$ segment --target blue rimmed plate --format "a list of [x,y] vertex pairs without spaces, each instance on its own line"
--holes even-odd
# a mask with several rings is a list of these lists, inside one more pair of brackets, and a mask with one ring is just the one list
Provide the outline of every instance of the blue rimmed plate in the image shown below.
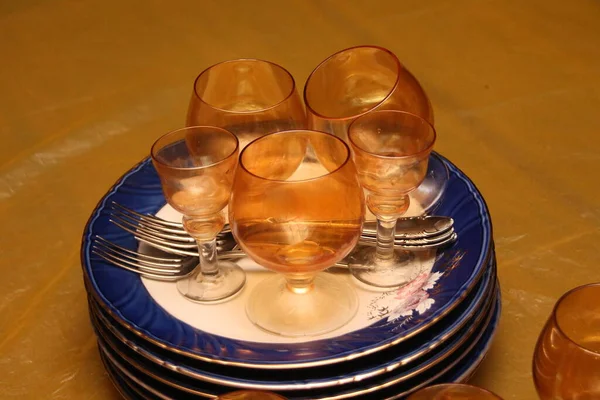
[[137,385],[135,387],[126,380],[111,362],[99,346],[99,351],[101,360],[107,372],[109,378],[119,393],[124,399],[129,400],[147,399],[152,398],[152,399],[156,398],[155,396],[146,392],[146,394],[139,390]]
[[500,289],[498,286],[497,291],[496,306],[490,322],[481,336],[479,340],[468,343],[463,353],[459,356],[449,361],[447,365],[442,365],[428,371],[427,374],[421,377],[423,381],[419,383],[415,382],[412,387],[403,387],[404,390],[394,387],[379,392],[373,396],[360,397],[365,400],[393,400],[402,398],[419,389],[426,386],[445,382],[464,383],[469,379],[482,362],[490,348],[496,333],[500,319],[502,306],[501,301]]
[[454,336],[460,337],[463,333],[463,327],[474,324],[483,314],[478,313],[495,289],[495,267],[494,258],[480,283],[461,304],[430,329],[393,347],[359,359],[335,365],[283,371],[271,370],[267,371],[224,366],[180,356],[160,348],[138,338],[131,332],[121,327],[92,300],[90,304],[91,310],[96,319],[96,331],[108,342],[117,341],[131,350],[130,355],[134,360],[140,359],[139,365],[149,361],[159,367],[156,373],[160,374],[163,368],[189,378],[205,382],[209,382],[231,387],[262,390],[293,390],[337,386],[376,376],[398,368],[405,368],[409,364],[413,364],[429,353],[448,344]]
[[[376,390],[380,388],[398,384],[419,375],[425,374],[429,370],[452,356],[454,352],[479,331],[491,315],[489,311],[494,303],[493,296],[487,296],[486,303],[481,312],[454,336],[447,340],[440,348],[424,357],[418,359],[416,363],[391,368],[375,378],[366,373],[358,380],[350,380],[341,385],[322,388],[317,384],[313,385],[307,384],[302,387],[294,386],[279,386],[278,391],[287,397],[316,399],[325,398],[335,395],[361,393],[365,390]],[[128,370],[143,380],[156,386],[167,385],[174,398],[179,398],[182,393],[191,393],[200,396],[217,395],[223,392],[234,390],[232,387],[204,381],[199,381],[179,374],[180,371],[160,367],[136,356],[129,348],[111,338],[104,332],[97,330],[100,343],[105,351],[126,364]],[[237,388],[258,389],[254,386],[242,386]],[[102,330],[96,320],[95,325]]]
[[246,367],[272,369],[284,369],[325,365],[349,360],[389,348],[430,327],[455,308],[475,286],[485,269],[491,253],[491,227],[489,215],[482,197],[470,180],[454,166],[440,156],[448,168],[449,177],[445,194],[439,204],[437,213],[454,217],[458,239],[457,243],[436,258],[430,272],[419,283],[420,287],[412,287],[418,295],[406,297],[417,303],[407,304],[405,300],[394,301],[401,294],[391,292],[383,300],[365,305],[373,318],[366,326],[328,338],[292,343],[273,343],[269,341],[250,341],[215,333],[194,327],[166,311],[149,293],[139,276],[111,265],[91,255],[91,243],[94,236],[99,235],[124,247],[137,249],[134,237],[110,223],[107,205],[114,201],[142,213],[156,213],[165,203],[158,177],[150,162],[146,159],[123,176],[102,199],[93,213],[84,232],[82,247],[82,261],[88,290],[101,307],[121,324],[135,334],[156,345],[179,354],[209,362]]
[[[472,357],[459,364],[457,368],[444,375],[434,383],[438,383],[467,382],[475,373],[484,360],[492,344],[493,337],[486,341],[481,341],[474,347]],[[498,292],[500,292],[500,287],[498,287]],[[501,307],[500,302],[497,307]]]
[[[498,296],[491,296],[492,310],[486,311],[484,321],[479,327],[475,326],[474,331],[460,340],[459,346],[455,348],[450,357],[431,367],[415,369],[415,373],[407,379],[401,378],[393,371],[386,375],[375,380],[369,379],[349,386],[302,392],[280,392],[286,397],[296,400],[329,400],[356,397],[375,400],[400,398],[419,388],[435,382],[446,381],[460,381],[480,363],[490,345],[499,321],[501,304],[498,290]],[[130,384],[142,387],[149,393],[160,396],[165,399],[208,398],[216,394],[230,391],[231,389],[209,385],[204,386],[204,391],[187,389],[181,390],[174,388],[165,375],[155,379],[136,369],[123,360],[120,355],[104,344],[101,344],[102,352],[109,358],[112,365],[116,366],[115,370]]]

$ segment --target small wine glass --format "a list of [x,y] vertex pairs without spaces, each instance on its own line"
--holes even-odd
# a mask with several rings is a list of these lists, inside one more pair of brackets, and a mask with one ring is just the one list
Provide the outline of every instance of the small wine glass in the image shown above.
[[251,141],[267,133],[293,129],[301,129],[306,127],[306,115],[292,75],[284,68],[271,62],[254,59],[237,59],[219,63],[206,69],[196,78],[188,110],[186,126],[207,125],[222,127],[232,132],[238,137],[240,144],[240,151]]
[[591,400],[600,398],[600,283],[594,283],[575,288],[563,295],[557,302],[538,339],[533,358],[533,376],[538,395],[543,400],[566,399]]
[[221,128],[205,126],[197,126],[176,130],[161,137],[154,143],[151,149],[152,162],[159,176],[166,200],[173,208],[183,214],[182,222],[185,229],[198,243],[200,262],[189,277],[176,282],[176,286],[180,293],[188,299],[197,302],[213,302],[225,299],[240,291],[245,282],[245,272],[233,263],[218,260],[216,248],[216,236],[225,224],[223,210],[229,201],[234,174],[238,159],[238,141],[235,135]]
[[376,247],[366,247],[352,254],[349,264],[351,273],[359,280],[366,284],[378,287],[397,287],[412,281],[420,272],[419,268],[411,263],[414,255],[410,252],[394,248],[394,236],[397,219],[407,211],[410,202],[408,194],[422,182],[427,172],[428,159],[436,138],[435,129],[425,120],[413,114],[401,111],[384,110],[371,112],[355,120],[349,127],[349,140],[361,184],[367,191],[366,202],[369,209],[377,219],[377,234]]
[[218,396],[216,400],[286,400],[286,398],[274,393],[270,392],[250,390],[241,390],[237,391],[231,392]]
[[429,99],[418,81],[400,62],[394,53],[387,49],[376,46],[358,46],[342,50],[332,55],[319,64],[310,75],[304,87],[304,100],[307,110],[308,128],[331,133],[347,141],[348,126],[357,118],[371,111],[387,109],[406,111],[421,117],[433,125],[434,120],[433,111]]
[[233,234],[241,247],[254,261],[266,268],[281,273],[259,283],[250,294],[246,309],[249,319],[257,326],[269,332],[285,336],[313,336],[331,331],[347,323],[357,313],[358,299],[353,288],[341,278],[327,273],[318,273],[345,257],[356,245],[360,235],[364,211],[364,201],[349,148],[341,139],[323,132],[299,130],[269,134],[250,143],[241,153],[229,208],[229,218]]
[[427,387],[419,390],[408,397],[407,400],[502,400],[502,398],[487,390],[472,385],[449,383],[447,384],[440,384]]

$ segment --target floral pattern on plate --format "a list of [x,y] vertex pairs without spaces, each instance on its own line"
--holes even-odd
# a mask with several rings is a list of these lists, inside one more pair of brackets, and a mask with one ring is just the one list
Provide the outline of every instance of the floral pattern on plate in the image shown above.
[[401,318],[405,318],[409,319],[414,315],[422,315],[434,305],[435,299],[430,295],[430,291],[435,288],[437,283],[442,276],[450,272],[457,266],[464,255],[464,252],[457,252],[451,256],[447,269],[442,272],[423,271],[411,282],[399,288],[385,292],[372,301],[368,308],[368,318],[374,320],[385,318],[389,322],[396,322]]

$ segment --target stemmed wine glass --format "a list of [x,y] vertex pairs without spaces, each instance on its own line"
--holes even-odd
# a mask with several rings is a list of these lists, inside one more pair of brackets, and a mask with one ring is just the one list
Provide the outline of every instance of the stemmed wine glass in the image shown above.
[[241,390],[232,392],[220,395],[216,400],[286,400],[286,398],[277,394],[270,392],[251,390]]
[[394,287],[403,285],[413,280],[420,272],[417,266],[411,265],[412,253],[394,248],[394,236],[397,219],[405,213],[410,203],[408,193],[415,189],[423,180],[427,172],[428,158],[436,139],[435,129],[425,120],[413,114],[401,111],[384,110],[372,112],[358,118],[350,125],[348,135],[360,181],[367,192],[367,206],[377,219],[377,236],[376,247],[366,247],[354,253],[351,257],[349,265],[352,274],[363,283],[378,287]]
[[234,133],[240,141],[240,150],[254,139],[265,134],[285,130],[306,128],[306,116],[292,76],[289,72],[279,65],[266,61],[254,59],[238,59],[219,63],[206,69],[196,78],[188,110],[186,126],[207,125],[222,127]]
[[600,398],[600,283],[593,283],[575,288],[563,295],[557,302],[539,337],[535,350],[533,360],[533,376],[538,395],[543,400],[565,400],[569,399],[590,400]]
[[464,384],[449,383],[430,386],[419,390],[408,397],[407,400],[489,400],[502,400],[499,396],[487,390],[475,386]]
[[347,323],[357,311],[358,301],[355,291],[339,277],[319,272],[331,266],[349,254],[359,239],[364,212],[364,202],[349,148],[341,139],[323,132],[297,130],[266,135],[250,143],[241,153],[229,208],[229,219],[235,239],[249,257],[266,268],[281,273],[259,283],[251,293],[245,308],[250,320],[264,330],[284,336],[311,336],[331,331]]
[[304,87],[304,100],[307,108],[308,128],[331,133],[346,140],[348,127],[354,120],[370,111],[388,109],[407,111],[419,116],[433,125],[433,110],[426,94],[418,81],[400,62],[394,53],[384,48],[376,46],[358,46],[342,50],[332,55],[319,64],[310,75]]
[[[347,141],[348,128],[355,119],[371,111],[388,109],[406,111],[421,117],[433,125],[434,119],[433,110],[427,95],[417,79],[402,65],[394,53],[387,49],[376,46],[358,46],[339,51],[323,61],[313,70],[304,87],[304,98],[307,110],[308,128],[331,133]],[[443,163],[437,158],[432,166],[438,169],[429,171],[424,183],[411,193],[411,198],[415,201],[413,215],[425,212],[441,197],[448,174]],[[366,221],[376,220],[368,211],[365,216]]]
[[182,222],[185,229],[198,243],[200,262],[190,276],[177,282],[177,289],[187,299],[198,302],[212,302],[225,299],[239,291],[245,283],[245,272],[233,263],[218,260],[216,248],[216,235],[224,226],[224,216],[222,211],[229,201],[235,169],[238,161],[238,141],[235,135],[221,128],[204,126],[184,128],[168,133],[157,140],[150,149],[153,165],[158,173],[166,200],[173,208],[183,214]]

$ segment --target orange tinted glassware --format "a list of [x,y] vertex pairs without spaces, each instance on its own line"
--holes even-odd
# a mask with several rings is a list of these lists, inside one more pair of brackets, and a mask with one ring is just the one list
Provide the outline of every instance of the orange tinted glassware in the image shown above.
[[251,140],[269,133],[293,129],[306,128],[306,118],[303,106],[292,75],[281,66],[267,61],[252,59],[239,59],[222,62],[207,68],[196,78],[189,106],[186,124],[190,126],[197,125],[209,125],[222,127],[232,132],[238,137],[241,151]]
[[600,283],[595,283],[576,288],[563,295],[556,304],[547,322],[540,335],[535,349],[533,361],[533,375],[536,388],[540,399],[545,400],[555,399],[564,400],[585,400],[600,399]]
[[331,133],[346,140],[348,127],[355,119],[371,111],[388,109],[408,111],[421,117],[433,125],[433,110],[426,94],[418,81],[400,62],[394,53],[384,48],[376,46],[358,46],[339,51],[332,55],[319,64],[310,75],[304,87],[304,100],[307,108],[308,128]]
[[269,392],[249,390],[242,390],[238,391],[232,392],[226,394],[220,395],[216,400],[286,400],[286,398],[277,394]]
[[436,139],[435,129],[425,120],[413,114],[401,111],[386,110],[371,112],[356,119],[349,127],[349,139],[360,182],[367,192],[367,206],[377,219],[377,247],[366,247],[354,253],[350,260],[350,270],[355,277],[366,284],[379,287],[394,287],[403,285],[413,280],[421,271],[411,263],[413,256],[410,252],[394,248],[394,236],[397,219],[405,213],[410,203],[408,193],[418,187],[425,177],[427,171],[428,159]]
[[357,298],[352,288],[342,280],[330,274],[317,274],[347,256],[356,244],[360,235],[364,213],[363,197],[348,147],[341,139],[323,132],[307,131],[290,131],[267,135],[246,146],[240,157],[240,165],[237,170],[229,210],[230,225],[237,241],[244,251],[257,263],[281,274],[260,283],[252,292],[247,304],[247,314],[254,323],[265,330],[285,336],[309,336],[328,332],[345,324],[357,311]]
[[229,201],[235,169],[238,161],[238,140],[232,133],[217,127],[198,126],[180,129],[166,134],[158,139],[151,148],[151,155],[153,164],[158,173],[166,200],[173,208],[183,214],[182,220],[185,230],[198,242],[200,262],[189,277],[177,281],[177,289],[187,299],[198,302],[211,302],[224,299],[238,292],[245,284],[245,274],[238,266],[230,262],[218,261],[216,251],[216,236],[224,226],[225,221],[222,211]]
[[502,400],[500,397],[489,391],[475,386],[463,384],[440,384],[438,385],[430,386],[422,389],[414,393],[407,398],[407,400]]

